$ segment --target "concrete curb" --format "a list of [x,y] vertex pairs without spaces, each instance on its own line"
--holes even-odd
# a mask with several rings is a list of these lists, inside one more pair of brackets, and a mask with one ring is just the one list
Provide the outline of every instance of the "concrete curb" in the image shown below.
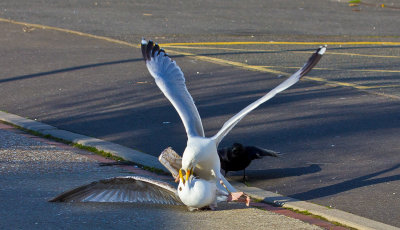
[[11,124],[30,130],[38,132],[45,135],[48,135],[68,141],[86,146],[94,147],[99,150],[103,150],[104,151],[123,158],[130,161],[143,165],[156,168],[161,169],[167,172],[157,158],[153,156],[125,147],[114,143],[91,137],[86,136],[63,130],[57,128],[46,124],[28,119],[15,115],[0,111],[0,120],[4,121]]
[[[87,146],[94,147],[99,150],[106,151],[130,161],[143,165],[160,169],[166,171],[156,157],[132,149],[110,142],[95,138],[86,136],[63,130],[57,128],[43,123],[20,117],[16,115],[0,111],[0,120],[26,129],[38,132],[45,135],[50,135],[57,138]],[[255,187],[248,187],[241,183],[229,180],[233,186],[254,198],[262,200],[268,203],[278,205],[286,208],[290,208],[301,211],[307,211],[311,213],[325,218],[330,221],[334,221],[356,229],[367,230],[400,230],[399,228],[339,210],[330,208],[284,196]]]
[[233,186],[242,191],[248,194],[254,198],[259,199],[271,204],[275,204],[285,208],[290,208],[296,210],[303,211],[307,211],[313,214],[326,218],[327,220],[337,222],[345,225],[350,227],[362,230],[399,230],[399,228],[376,221],[359,216],[343,211],[336,209],[329,208],[319,205],[299,200],[289,197],[283,196],[279,194],[267,191],[254,187],[248,187],[242,183],[234,181],[230,181]]

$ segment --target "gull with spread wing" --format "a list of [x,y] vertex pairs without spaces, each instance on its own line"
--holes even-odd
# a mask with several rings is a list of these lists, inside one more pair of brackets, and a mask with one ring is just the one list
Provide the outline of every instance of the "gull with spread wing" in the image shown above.
[[148,177],[140,176],[124,176],[116,177],[95,181],[89,184],[83,185],[65,192],[50,200],[50,202],[103,202],[124,203],[146,203],[170,205],[186,205],[190,211],[209,206],[212,210],[217,206],[217,202],[230,201],[230,197],[228,192],[222,189],[218,189],[215,183],[194,177],[193,175],[187,176],[185,180],[183,176],[181,170],[179,170],[180,182],[177,189],[164,181]]
[[[50,202],[107,202],[140,203],[147,203],[173,205],[186,205],[190,211],[197,210],[201,208],[209,208],[213,210],[217,207],[217,202],[228,202],[234,200],[241,202],[245,202],[248,207],[250,199],[240,199],[229,194],[224,187],[214,181],[209,181],[187,174],[183,177],[180,160],[182,158],[169,147],[160,154],[160,162],[175,176],[179,177],[179,184],[177,188],[159,179],[137,175],[133,176],[122,176],[99,180],[73,189],[65,192],[50,200]],[[240,192],[239,196],[244,194]]]
[[187,144],[182,157],[182,168],[187,174],[191,175],[195,172],[196,175],[202,179],[208,180],[212,180],[217,182],[221,181],[229,192],[236,192],[235,188],[224,178],[220,171],[220,160],[218,156],[217,149],[219,144],[222,140],[237,123],[249,113],[260,105],[273,97],[278,93],[288,88],[300,80],[299,79],[310,71],[319,61],[326,50],[326,46],[322,46],[311,56],[306,64],[299,70],[279,85],[262,97],[246,107],[226,122],[217,134],[209,138],[205,137],[201,119],[193,100],[186,87],[184,75],[179,66],[156,44],[151,41],[147,41],[143,39],[141,43],[142,53],[149,71],[157,85],[174,107],[178,113],[184,125],[187,135]]

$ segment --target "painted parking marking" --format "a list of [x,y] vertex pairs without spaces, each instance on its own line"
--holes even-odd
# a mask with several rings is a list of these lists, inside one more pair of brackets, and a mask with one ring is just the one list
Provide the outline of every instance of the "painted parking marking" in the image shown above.
[[[358,72],[371,72],[388,73],[400,73],[400,70],[390,70],[372,69],[347,69],[333,68],[329,68],[315,67],[312,69],[316,70],[335,71],[339,71]],[[280,66],[264,66],[262,65],[258,67],[272,68],[276,68],[291,69],[298,69],[302,67],[298,66],[296,67]]]
[[400,46],[400,42],[371,42],[367,41],[355,42],[287,42],[283,41],[279,42],[275,41],[264,41],[260,42],[250,41],[243,41],[241,42],[199,42],[177,43],[168,43],[158,44],[161,46],[179,46],[181,45],[186,46],[191,45],[189,46],[198,45],[252,45],[373,45],[394,46]]
[[[321,44],[342,46],[347,45],[369,45],[392,46],[400,46],[400,42],[322,42],[282,42],[270,41],[260,42],[248,41],[246,42],[203,42],[181,43],[170,43],[160,44],[160,45],[171,48],[181,46],[202,46],[206,45],[213,46],[218,46],[223,45],[227,46],[232,45],[321,45]],[[174,50],[168,50],[169,53],[186,56],[197,59],[222,65],[228,65],[250,70],[270,73],[279,75],[290,76],[290,74],[285,72],[276,70],[263,66],[249,65],[244,63],[226,60],[219,58],[205,56],[192,53],[182,52]],[[140,44],[136,44],[115,39],[108,37],[95,35],[87,33],[61,28],[37,24],[16,21],[4,18],[0,18],[0,22],[8,23],[40,29],[47,30],[53,30],[76,35],[86,37],[92,38],[114,43],[136,48],[140,48]],[[387,87],[389,86],[364,86],[352,83],[329,80],[323,78],[306,76],[303,78],[313,81],[321,82],[331,86],[344,86],[362,90],[377,88]],[[380,93],[378,92],[372,92],[372,93],[398,99],[400,99],[399,96]],[[357,55],[361,56],[363,54],[344,54],[347,55]],[[398,85],[393,85],[389,87],[398,87]],[[339,54],[343,55],[343,53],[335,53]],[[390,55],[385,57],[391,57]]]
[[85,37],[87,37],[102,40],[114,43],[128,46],[137,48],[141,47],[137,44],[134,44],[127,42],[107,37],[103,36],[100,36],[82,32],[66,29],[55,27],[43,25],[16,21],[8,19],[2,18],[0,18],[0,22],[11,23],[11,24],[20,25],[24,26],[29,27],[46,30],[52,30],[67,33]]
[[[173,46],[165,45],[161,45],[165,48],[176,48],[181,49],[202,50],[221,50],[232,51],[253,52],[282,52],[282,50],[276,49],[267,49],[269,50],[263,49],[246,49],[236,48],[218,47],[202,46],[204,47],[195,46],[191,46],[171,45]],[[329,55],[333,55],[354,56],[366,57],[377,58],[400,58],[400,56],[379,55],[363,54],[354,53],[342,52],[329,52]],[[314,52],[308,51],[293,51],[289,50],[285,52],[302,53],[306,53],[310,54]]]
[[[244,63],[238,62],[230,61],[223,59],[194,54],[192,53],[174,51],[168,50],[168,52],[174,54],[178,55],[182,55],[201,60],[213,63],[225,65],[229,65],[249,70],[271,73],[279,75],[290,76],[291,74],[286,72],[274,70],[263,66],[249,65]],[[351,87],[356,89],[363,90],[379,88],[385,88],[389,86],[376,85],[372,86],[365,86],[347,82],[343,82],[331,80],[326,79],[318,77],[312,77],[304,76],[303,79],[324,83],[330,86],[340,86]],[[391,87],[400,87],[400,85],[391,85]],[[394,95],[393,98],[400,98]],[[392,97],[392,95],[389,96]]]

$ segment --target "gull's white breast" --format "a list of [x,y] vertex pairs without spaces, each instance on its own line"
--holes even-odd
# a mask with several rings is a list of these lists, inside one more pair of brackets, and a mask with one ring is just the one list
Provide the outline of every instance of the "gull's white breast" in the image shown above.
[[183,154],[182,161],[182,168],[187,169],[196,166],[194,170],[195,175],[203,179],[208,180],[216,180],[216,173],[220,171],[220,160],[217,152],[217,148],[214,140],[209,138],[201,137],[190,137],[187,142],[187,146]]
[[178,193],[179,197],[183,203],[187,206],[191,208],[201,208],[207,206],[216,204],[216,192],[217,190],[216,183],[211,181],[200,180],[193,178],[187,182],[186,186],[178,186]]

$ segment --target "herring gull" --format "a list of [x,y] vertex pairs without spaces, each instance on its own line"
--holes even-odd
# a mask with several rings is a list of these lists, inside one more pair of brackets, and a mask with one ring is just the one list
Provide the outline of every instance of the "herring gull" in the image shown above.
[[182,168],[186,173],[190,175],[194,173],[199,177],[206,180],[213,180],[217,182],[221,181],[229,192],[236,192],[236,190],[224,177],[220,171],[220,160],[218,156],[217,149],[219,144],[222,140],[237,123],[249,113],[260,105],[273,97],[278,93],[288,88],[297,82],[317,64],[326,50],[326,46],[321,46],[309,59],[306,64],[291,76],[265,95],[243,109],[227,121],[224,124],[217,134],[211,137],[205,137],[203,127],[199,113],[190,94],[186,88],[184,75],[179,66],[160,48],[158,44],[142,39],[141,45],[142,53],[144,59],[148,70],[159,88],[174,107],[178,113],[184,125],[187,135],[187,144],[182,157]]

